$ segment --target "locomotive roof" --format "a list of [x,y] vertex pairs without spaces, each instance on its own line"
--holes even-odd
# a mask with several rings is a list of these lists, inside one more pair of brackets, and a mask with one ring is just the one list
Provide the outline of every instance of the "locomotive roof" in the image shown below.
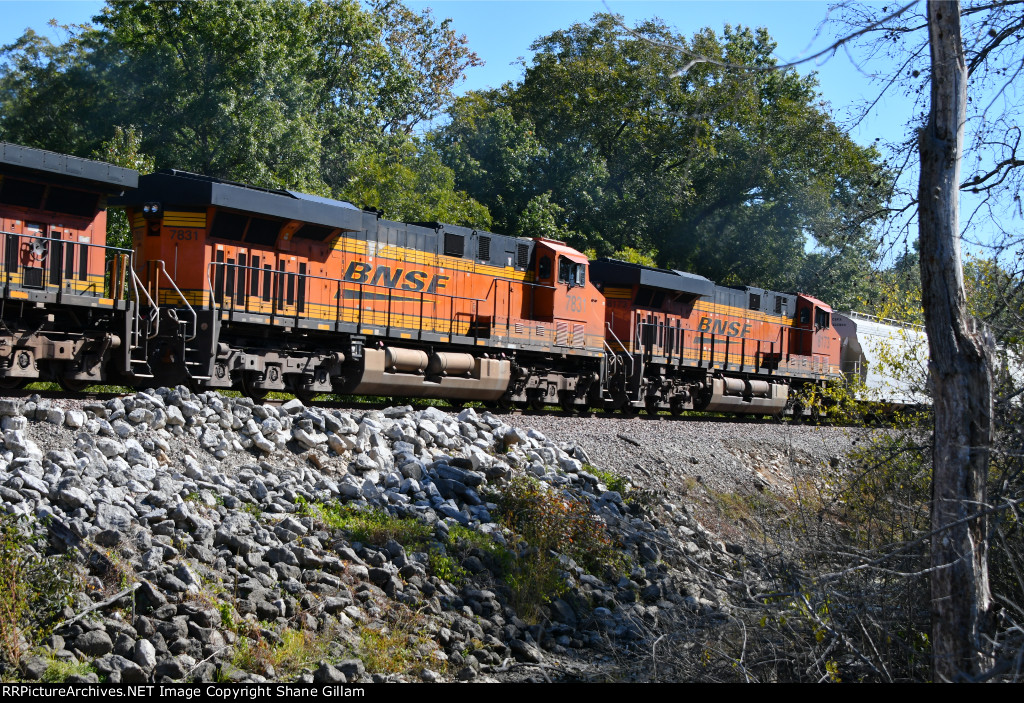
[[638,285],[684,293],[704,297],[714,295],[715,284],[707,278],[695,274],[674,270],[659,269],[608,258],[601,258],[591,262],[591,277],[606,284],[617,285]]
[[4,142],[0,142],[0,167],[5,173],[18,172],[57,175],[63,180],[72,181],[79,185],[101,189],[108,193],[119,192],[125,188],[135,188],[140,178],[137,171],[112,165],[104,162],[76,157]]
[[292,191],[265,189],[183,171],[168,169],[140,177],[138,189],[110,203],[119,206],[140,205],[152,201],[161,202],[165,207],[216,206],[351,231],[364,230],[364,216],[376,220],[376,215],[365,212],[346,202]]

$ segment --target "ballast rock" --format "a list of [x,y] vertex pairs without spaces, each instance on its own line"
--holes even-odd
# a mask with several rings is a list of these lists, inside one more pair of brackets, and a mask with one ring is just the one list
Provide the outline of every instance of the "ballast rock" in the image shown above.
[[[67,619],[128,588],[131,592],[56,630],[45,656],[89,665],[110,682],[209,680],[218,675],[249,683],[279,679],[285,674],[262,665],[239,669],[246,646],[275,647],[288,632],[304,632],[309,641],[325,636],[319,659],[286,674],[293,680],[362,682],[397,672],[367,670],[359,657],[371,635],[405,627],[415,643],[398,680],[508,680],[555,656],[592,660],[583,650],[642,639],[667,612],[691,613],[695,602],[703,615],[728,612],[727,583],[712,569],[698,575],[669,565],[678,555],[726,570],[733,560],[709,538],[691,555],[681,533],[702,537],[704,529],[681,509],[657,527],[588,471],[574,445],[551,442],[540,432],[513,427],[489,413],[465,408],[456,416],[434,408],[397,407],[361,412],[308,407],[296,399],[277,407],[180,388],[153,389],[100,403],[1,399],[0,512],[36,518],[36,529],[49,530],[51,550],[75,549],[76,570],[86,587],[76,595]],[[559,600],[538,607],[550,626],[531,625],[515,610],[502,579],[500,561],[477,547],[453,561],[444,544],[458,525],[520,560],[532,557],[497,520],[496,498],[509,479],[529,473],[555,496],[584,502],[592,519],[623,545],[625,573],[590,574],[563,555],[560,576],[569,587]],[[417,542],[363,543],[318,517],[319,506],[344,506],[423,526]]]

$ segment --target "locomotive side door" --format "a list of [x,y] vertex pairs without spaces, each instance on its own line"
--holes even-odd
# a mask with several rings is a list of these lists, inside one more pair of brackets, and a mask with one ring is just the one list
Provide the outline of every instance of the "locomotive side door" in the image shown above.
[[41,289],[45,286],[45,274],[50,251],[46,228],[45,224],[26,222],[24,228],[25,236],[21,238],[18,259],[22,273],[22,286],[26,288]]

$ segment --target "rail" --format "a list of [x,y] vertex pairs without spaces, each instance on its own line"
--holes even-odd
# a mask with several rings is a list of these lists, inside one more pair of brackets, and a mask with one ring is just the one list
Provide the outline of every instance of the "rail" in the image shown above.
[[[437,311],[439,301],[446,301],[450,308],[448,334],[454,334],[455,317],[479,314],[480,304],[489,302],[489,297],[481,298],[454,295],[437,291],[408,291],[377,284],[352,281],[280,269],[264,268],[243,264],[213,261],[208,263],[206,276],[210,293],[211,305],[228,313],[237,312],[264,314],[264,306],[269,304],[271,318],[294,318],[297,322],[309,304],[308,292],[313,282],[324,282],[334,289],[334,324],[340,324],[342,313],[351,309],[340,306],[345,291],[358,292],[358,313],[354,321],[357,325],[378,323],[364,321],[364,302],[369,292],[386,291],[386,310],[371,313],[383,312],[386,320],[385,327],[394,327],[394,298],[396,292],[403,295],[418,294],[419,317],[422,321],[425,308],[432,307]],[[472,311],[456,311],[453,304],[456,300],[472,304]],[[255,274],[262,277],[263,286],[254,285]],[[251,299],[259,300],[258,310],[252,310]],[[242,303],[236,305],[237,291],[242,291]],[[324,306],[323,301],[312,304]],[[225,274],[218,276],[218,270]]]
[[190,334],[185,336],[185,341],[191,341],[195,339],[198,333],[198,315],[193,308],[166,269],[166,265],[162,258],[148,261],[149,265],[157,265],[159,271],[163,271],[165,277],[178,296],[184,304],[192,318],[192,329]]
[[[133,250],[103,244],[69,241],[48,236],[0,231],[3,243],[0,247],[0,268],[3,272],[4,293],[8,293],[12,287],[64,294],[63,288],[68,281],[75,281],[82,285],[82,290],[72,290],[70,294],[103,297],[107,291],[105,282],[98,283],[90,278],[100,275],[93,272],[99,267],[90,264],[91,253],[103,251],[103,260],[119,256],[127,256],[131,261],[134,256]],[[28,281],[26,275],[36,276],[38,280]],[[115,287],[111,281],[110,289],[112,296]],[[22,244],[28,244],[28,249],[23,248]],[[20,280],[13,280],[20,274]],[[37,242],[42,246],[33,246]]]
[[[619,339],[612,329],[610,322],[606,322],[606,327],[609,333],[615,341],[622,349],[626,353],[626,357],[629,361],[630,365],[630,377],[632,377],[634,370],[634,362],[631,354],[630,354],[625,346]],[[604,346],[611,352],[613,351],[606,340],[604,340]]]
[[[136,301],[140,301],[139,294],[140,289],[145,296],[151,310],[150,317],[151,318],[149,326],[152,331],[147,334],[147,339],[153,339],[159,334],[159,307],[150,296],[144,285],[132,266],[129,268],[131,275],[131,283],[134,297]],[[135,346],[138,346],[138,337],[141,327],[140,322],[141,318],[140,305],[136,305],[134,314],[135,328]]]

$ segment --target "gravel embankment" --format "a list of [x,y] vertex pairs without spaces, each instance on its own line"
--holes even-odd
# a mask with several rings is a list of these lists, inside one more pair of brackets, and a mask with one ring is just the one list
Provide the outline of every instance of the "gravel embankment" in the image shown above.
[[[67,675],[69,681],[291,680],[319,684],[396,680],[604,679],[618,675],[615,662],[636,663],[628,652],[649,650],[661,627],[726,618],[741,593],[729,576],[743,553],[741,533],[702,523],[716,493],[785,490],[794,477],[836,467],[853,439],[842,429],[648,419],[506,415],[397,407],[382,411],[326,410],[291,401],[278,408],[181,389],[160,389],[99,403],[0,399],[0,512],[35,517],[58,553],[74,547],[82,590],[61,615],[67,622],[35,652],[25,641],[20,662],[0,662],[0,676],[32,680],[54,671],[55,662],[86,667]],[[507,570],[536,557],[496,521],[496,497],[514,476],[536,477],[552,495],[576,498],[622,547],[625,572],[589,573],[565,555],[560,558],[567,590],[530,617],[515,609]],[[360,544],[344,529],[329,527],[310,506],[342,505],[420,522],[428,528],[426,542]],[[449,535],[457,524],[511,548],[512,567],[479,548],[455,551]],[[587,470],[586,463],[626,476],[648,496],[631,502]],[[456,557],[462,576],[439,570],[437,556]],[[281,658],[300,634],[307,659]],[[139,584],[132,594],[112,599],[121,587]]]
[[672,502],[684,505],[705,525],[732,539],[743,540],[735,525],[724,524],[711,506],[710,494],[748,494],[769,489],[787,496],[797,480],[821,481],[832,471],[846,464],[846,456],[866,435],[865,429],[801,425],[786,423],[632,417],[561,417],[550,415],[511,415],[508,422],[515,426],[535,429],[558,441],[570,441],[581,447],[594,465],[627,477],[635,486],[656,492]]

